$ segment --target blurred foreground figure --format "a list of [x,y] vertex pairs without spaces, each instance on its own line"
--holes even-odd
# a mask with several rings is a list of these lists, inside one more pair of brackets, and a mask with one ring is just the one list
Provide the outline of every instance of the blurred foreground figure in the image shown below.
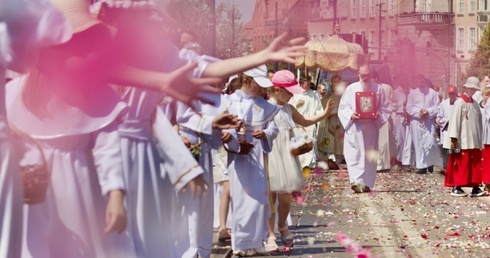
[[64,42],[70,38],[71,32],[62,15],[55,10],[46,0],[5,0],[0,2],[0,160],[0,258],[20,258],[22,231],[22,188],[20,176],[19,160],[13,147],[13,142],[6,117],[5,96],[5,68],[22,71],[35,60],[37,50],[43,47]]

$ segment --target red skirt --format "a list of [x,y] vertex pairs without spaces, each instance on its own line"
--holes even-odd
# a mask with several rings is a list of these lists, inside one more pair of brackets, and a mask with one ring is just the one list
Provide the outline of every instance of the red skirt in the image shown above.
[[482,182],[488,184],[490,184],[490,145],[484,145],[484,148],[482,152],[482,166],[481,164],[482,170]]
[[461,150],[461,152],[456,154],[449,154],[447,168],[445,175],[445,186],[450,187],[456,186],[469,187],[479,186],[482,182],[482,171],[481,167],[482,151],[478,149],[471,149],[469,150]]

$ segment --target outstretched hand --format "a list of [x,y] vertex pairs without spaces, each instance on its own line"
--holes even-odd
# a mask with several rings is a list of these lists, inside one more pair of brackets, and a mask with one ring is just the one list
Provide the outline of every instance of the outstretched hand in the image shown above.
[[327,115],[331,114],[331,113],[336,106],[336,103],[333,99],[329,99],[326,105],[325,110],[325,114]]
[[305,55],[304,51],[308,49],[303,44],[305,40],[304,38],[297,38],[287,41],[289,42],[284,42],[287,35],[288,34],[284,32],[278,37],[273,40],[269,46],[262,51],[266,56],[267,62],[280,62],[295,63],[295,58]]
[[216,104],[205,98],[200,96],[200,93],[211,93],[220,94],[220,90],[216,88],[210,87],[207,85],[220,83],[223,79],[219,78],[190,78],[189,74],[197,65],[197,63],[189,63],[167,74],[161,79],[159,87],[162,92],[175,99],[191,107],[193,106],[191,102],[194,100],[199,100],[208,104]]

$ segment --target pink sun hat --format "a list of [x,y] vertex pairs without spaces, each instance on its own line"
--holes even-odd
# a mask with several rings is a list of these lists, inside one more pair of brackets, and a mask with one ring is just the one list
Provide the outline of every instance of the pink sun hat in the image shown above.
[[293,94],[300,94],[304,93],[305,90],[301,87],[300,86],[293,73],[287,70],[280,70],[274,74],[271,80],[273,85],[276,87],[284,88],[288,91]]

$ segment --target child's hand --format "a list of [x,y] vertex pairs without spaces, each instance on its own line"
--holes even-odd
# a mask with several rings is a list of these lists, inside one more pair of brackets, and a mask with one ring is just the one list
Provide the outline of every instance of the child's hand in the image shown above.
[[252,136],[257,139],[265,139],[266,137],[266,136],[263,130],[256,130],[252,131]]
[[231,133],[224,131],[226,132],[222,132],[222,136],[221,139],[222,143],[226,143],[230,142],[232,138]]
[[336,106],[336,103],[333,99],[329,99],[326,105],[325,111],[324,111],[326,115],[332,114],[331,113]]
[[182,192],[186,192],[189,188],[192,194],[192,198],[195,199],[196,195],[197,195],[199,199],[201,199],[203,195],[207,193],[208,184],[204,178],[200,175],[198,175],[190,181],[183,187]]
[[237,115],[225,113],[221,114],[220,114],[214,118],[212,125],[213,128],[219,129],[223,129],[236,128],[240,126],[240,122],[237,117]]
[[109,201],[106,210],[106,226],[104,230],[104,234],[108,234],[114,231],[121,233],[125,230],[127,223],[127,217],[123,202],[124,198],[124,194],[122,190],[114,190],[109,193]]
[[285,45],[283,41],[286,39],[287,33],[282,33],[279,37],[275,38],[267,48],[263,50],[263,51],[266,56],[267,62],[274,62],[278,61],[281,62],[285,62],[295,64],[295,58],[301,56],[305,55],[304,51],[308,49],[303,45],[305,38],[296,38],[288,41]]

